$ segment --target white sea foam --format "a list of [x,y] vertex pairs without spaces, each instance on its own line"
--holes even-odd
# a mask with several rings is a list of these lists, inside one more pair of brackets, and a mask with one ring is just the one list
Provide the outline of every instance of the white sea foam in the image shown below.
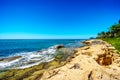
[[52,60],[53,59],[54,59],[52,54],[54,54],[56,50],[56,48],[57,47],[53,46],[45,50],[30,52],[16,53],[17,54],[13,56],[23,56],[21,58],[14,60],[13,60],[9,62],[0,62],[0,69],[4,69],[17,68],[25,68],[30,67],[36,65],[37,65],[42,62],[47,62]]
[[18,59],[8,62],[0,62],[0,69],[4,69],[5,67],[10,66],[16,62],[17,62],[22,58]]

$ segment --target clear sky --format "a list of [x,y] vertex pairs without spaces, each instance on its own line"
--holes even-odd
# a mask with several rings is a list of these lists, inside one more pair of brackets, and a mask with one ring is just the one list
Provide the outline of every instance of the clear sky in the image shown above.
[[0,0],[0,39],[4,39],[8,38],[13,39],[11,38],[16,39],[21,38],[19,39],[26,38],[39,38],[37,39],[46,38],[84,38],[95,37],[98,32],[105,31],[113,24],[118,22],[117,21],[120,19],[120,0]]

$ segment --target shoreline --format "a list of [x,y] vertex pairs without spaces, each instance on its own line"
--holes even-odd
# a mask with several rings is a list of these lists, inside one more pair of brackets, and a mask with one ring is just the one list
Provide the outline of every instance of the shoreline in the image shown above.
[[[55,55],[53,56],[56,57],[52,60],[48,62],[43,62],[33,66],[27,68],[23,68],[23,69],[20,68],[16,69],[18,68],[14,69],[9,69],[0,71],[0,79],[11,80],[17,80],[21,79],[19,80],[23,79],[28,80],[29,76],[31,76],[30,79],[35,80],[41,76],[42,76],[42,75],[46,70],[50,69],[54,69],[58,67],[60,67],[66,64],[66,60],[69,56],[70,58],[70,55],[71,54],[71,57],[74,52],[71,51],[74,51],[69,48],[64,48],[63,46],[59,45],[58,47],[57,45],[58,51],[57,50],[58,53]],[[60,53],[59,52],[62,52],[62,54]],[[69,54],[66,53],[70,53],[70,54]],[[67,56],[65,57],[62,56]]]
[[30,80],[28,79],[35,80],[70,80],[68,79],[75,80],[80,80],[78,79],[85,80],[92,80],[90,79],[97,80],[111,80],[109,79],[115,80],[119,80],[120,78],[120,62],[117,61],[120,61],[120,57],[117,53],[117,52],[114,47],[107,43],[107,42],[100,40],[93,39],[95,40],[93,40],[88,40],[83,42],[84,46],[75,49],[74,52],[65,59],[60,59],[63,57],[63,53],[61,57],[61,54],[60,54],[53,60],[49,62],[41,63],[38,65],[33,66],[29,68],[21,69],[12,69],[8,71],[1,73],[0,74],[0,79],[11,80],[21,79],[26,80]]
[[[34,65],[35,63],[35,65],[42,62],[47,62],[53,59],[56,53],[57,48],[60,48],[64,46],[66,48],[71,48],[71,47],[75,48],[83,45],[81,44],[77,44],[82,41],[84,40],[78,39],[79,40],[73,39],[74,40],[69,39],[71,40],[55,40],[47,41],[49,40],[41,41],[43,40],[38,41],[40,40],[34,41],[35,40],[31,41],[25,41],[27,40],[21,41],[22,40],[18,41],[15,41],[13,40],[9,43],[12,44],[11,42],[14,41],[12,42],[16,44],[12,47],[11,48],[10,50],[6,50],[5,48],[5,51],[2,52],[2,49],[1,51],[3,55],[0,55],[0,70],[2,69],[21,68],[21,67],[24,68],[24,67],[26,68]],[[24,47],[22,48],[23,45],[21,45],[23,44],[19,45],[20,41],[21,43],[25,43],[28,46],[30,46],[29,48],[29,49]],[[34,47],[37,47],[35,48],[38,49],[37,48],[40,50],[36,50],[34,51]],[[16,49],[18,43],[19,47],[19,49]],[[5,46],[6,42],[8,41],[5,41],[5,43],[3,43]],[[30,49],[33,49],[30,52],[29,51],[29,50]],[[4,46],[1,48],[4,50]],[[17,52],[17,51],[21,51],[22,52]],[[10,46],[12,45],[8,46],[8,49]],[[7,55],[9,54],[11,53],[11,55]],[[29,44],[27,43],[30,42]],[[26,52],[23,51],[25,50]],[[34,46],[33,48],[32,46],[33,46]],[[28,52],[26,51],[28,50]],[[43,45],[45,46],[42,46]],[[5,55],[7,56],[4,56]]]
[[36,51],[30,52],[25,52],[24,54],[20,54],[15,56],[12,56],[4,58],[0,58],[0,68],[1,70],[4,69],[2,70],[7,69],[5,70],[10,69],[20,69],[32,67],[32,66],[37,65],[43,62],[48,62],[53,60],[54,58],[54,56],[56,52],[59,48],[64,48],[64,45],[60,44],[61,45],[56,45],[49,47],[49,48]]
[[120,80],[120,55],[119,55],[117,50],[111,45],[104,41],[96,39],[93,40],[89,40],[82,42],[87,45],[80,48],[77,48],[74,57],[72,57],[72,59],[63,66],[58,68],[47,71],[46,70],[40,80],[71,80]]

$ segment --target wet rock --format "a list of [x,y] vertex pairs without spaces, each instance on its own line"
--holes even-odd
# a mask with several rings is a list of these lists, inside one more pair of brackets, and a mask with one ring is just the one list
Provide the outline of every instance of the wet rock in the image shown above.
[[0,62],[8,62],[21,58],[23,56],[16,56],[14,57],[4,58],[0,59]]
[[62,45],[58,45],[57,44],[56,49],[64,48],[64,45],[60,44]]

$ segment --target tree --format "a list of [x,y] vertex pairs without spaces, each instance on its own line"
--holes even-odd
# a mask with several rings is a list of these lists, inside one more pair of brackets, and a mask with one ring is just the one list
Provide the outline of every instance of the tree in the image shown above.
[[102,32],[101,33],[101,37],[104,38],[105,38],[106,34],[104,31]]
[[120,37],[120,21],[119,19],[119,24],[115,24],[110,27],[109,30],[110,31],[98,33],[98,38],[109,38],[110,37],[111,38],[116,37]]
[[110,32],[112,33],[113,37],[115,37],[120,36],[120,24],[116,24],[110,27]]
[[98,33],[97,36],[97,38],[100,38],[101,37],[101,33]]
[[109,30],[108,33],[107,31],[105,36],[107,37],[105,38],[110,38],[111,36],[111,34]]

